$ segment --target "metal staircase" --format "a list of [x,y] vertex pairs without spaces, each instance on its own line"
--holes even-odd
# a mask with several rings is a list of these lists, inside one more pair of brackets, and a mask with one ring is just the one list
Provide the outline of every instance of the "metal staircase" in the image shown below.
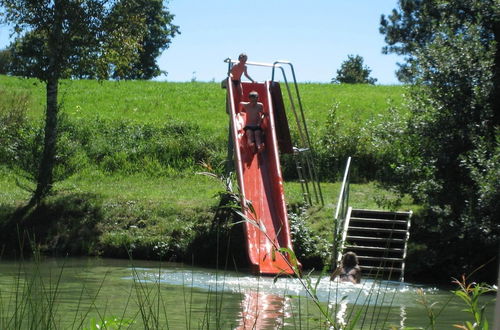
[[362,271],[363,277],[368,277],[404,281],[404,274],[407,245],[409,237],[410,221],[412,212],[396,212],[356,209],[349,207],[344,224],[342,234],[342,246],[340,250],[344,252],[352,251],[357,254]]
[[397,211],[398,212],[357,209],[349,207],[350,172],[351,156],[347,161],[343,180],[338,202],[334,219],[333,256],[334,267],[338,266],[344,253],[350,251],[355,252],[358,257],[363,277],[404,281],[405,262],[412,211],[407,212]]

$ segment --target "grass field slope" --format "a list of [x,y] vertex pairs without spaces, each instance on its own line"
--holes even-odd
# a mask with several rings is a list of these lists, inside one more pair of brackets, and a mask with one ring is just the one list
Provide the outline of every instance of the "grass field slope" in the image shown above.
[[[188,260],[190,251],[200,249],[192,244],[209,234],[211,222],[224,185],[219,181],[196,173],[207,169],[221,177],[226,156],[228,117],[225,111],[225,91],[216,83],[184,82],[64,80],[60,87],[61,120],[54,194],[26,220],[27,228],[37,233],[42,249],[54,253],[94,254],[112,256],[126,256],[132,249],[137,257]],[[370,139],[373,134],[372,127],[383,124],[396,108],[402,114],[405,86],[338,85],[305,83],[299,85],[306,117],[318,154],[318,163],[321,168],[326,204],[324,208],[311,208],[302,213],[300,188],[292,174],[285,176],[287,201],[296,214],[295,219],[307,219],[308,235],[314,240],[326,242],[331,238],[330,226],[338,192],[338,174],[347,154],[357,157],[372,174],[361,175],[353,186],[352,201],[361,207],[378,208],[376,199],[389,199],[393,196],[370,181],[377,176],[377,158],[384,149]],[[44,118],[45,86],[37,80],[0,76],[0,200],[0,225],[2,233],[15,230],[10,217],[29,197],[40,149]],[[293,166],[284,160],[284,174],[293,172]]]

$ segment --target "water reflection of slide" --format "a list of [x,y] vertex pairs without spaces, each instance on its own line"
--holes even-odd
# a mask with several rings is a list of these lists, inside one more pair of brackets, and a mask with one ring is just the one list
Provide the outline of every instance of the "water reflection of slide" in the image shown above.
[[[279,158],[273,107],[270,89],[270,82],[263,83],[242,83],[243,96],[241,97],[232,83],[228,84],[228,106],[231,119],[231,132],[233,136],[235,165],[242,202],[242,210],[247,218],[257,223],[260,228],[248,222],[244,222],[244,228],[250,267],[255,274],[278,274],[282,273],[293,274],[292,269],[286,258],[275,250],[282,248],[292,249],[285,201],[284,196],[283,182]],[[245,114],[241,112],[240,101],[248,101],[248,93],[253,90],[259,92],[259,102],[263,103],[265,116],[262,125],[265,143],[265,148],[262,152],[258,153],[247,145],[246,136],[243,129],[245,125]]]
[[282,329],[285,325],[286,319],[291,317],[290,312],[291,308],[290,305],[289,298],[270,293],[260,292],[251,290],[245,293],[241,305],[241,312],[239,324],[235,329],[241,330],[244,329]]

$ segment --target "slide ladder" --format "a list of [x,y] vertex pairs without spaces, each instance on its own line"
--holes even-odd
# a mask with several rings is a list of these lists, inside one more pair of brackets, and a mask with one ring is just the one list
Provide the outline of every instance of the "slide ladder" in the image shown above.
[[[304,201],[310,205],[317,203],[324,205],[323,197],[318,174],[314,161],[316,156],[312,145],[306,122],[304,112],[293,65],[288,61],[275,61],[272,66],[272,81],[274,81],[276,69],[281,70],[284,85],[290,108],[298,138],[296,144],[293,148],[293,153],[298,175],[299,181],[301,185],[304,198]],[[292,77],[291,83],[289,83],[284,67],[288,67]]]

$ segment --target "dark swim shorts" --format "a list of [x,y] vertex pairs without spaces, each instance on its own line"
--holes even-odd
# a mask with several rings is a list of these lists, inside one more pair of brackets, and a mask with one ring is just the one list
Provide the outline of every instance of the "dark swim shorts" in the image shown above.
[[256,125],[248,125],[244,127],[244,131],[246,132],[248,130],[256,131],[260,130],[260,131],[262,130],[260,126]]
[[238,86],[240,84],[240,80],[232,80],[233,84],[236,86]]

